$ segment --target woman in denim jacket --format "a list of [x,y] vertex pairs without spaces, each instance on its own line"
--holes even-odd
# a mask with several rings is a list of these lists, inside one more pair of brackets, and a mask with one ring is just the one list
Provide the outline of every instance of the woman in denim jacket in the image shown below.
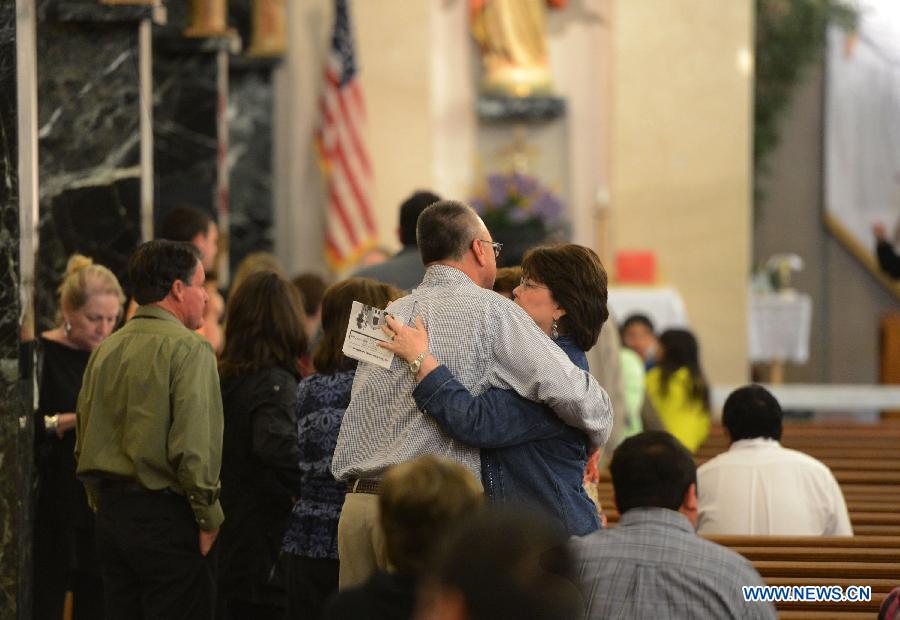
[[[432,416],[451,437],[481,450],[482,480],[488,499],[497,502],[517,503],[541,510],[558,521],[569,535],[585,535],[601,527],[597,509],[583,488],[583,475],[589,448],[587,436],[580,430],[566,425],[546,406],[528,400],[509,390],[491,389],[475,398],[453,377],[451,372],[429,353],[427,332],[420,318],[416,316],[416,328],[408,327],[390,319],[386,331],[394,340],[382,345],[412,364],[419,360],[414,397],[420,411]],[[588,369],[585,352],[594,345],[607,318],[607,276],[596,254],[587,247],[569,244],[533,249],[525,255],[522,266],[523,278],[514,291],[515,302],[527,312],[550,338],[582,369]]]

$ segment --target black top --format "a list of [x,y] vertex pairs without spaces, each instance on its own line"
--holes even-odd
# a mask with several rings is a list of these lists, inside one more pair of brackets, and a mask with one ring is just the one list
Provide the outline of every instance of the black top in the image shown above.
[[414,576],[376,572],[367,582],[362,585],[339,592],[332,596],[327,603],[323,615],[323,620],[341,620],[349,618],[356,620],[406,620],[412,617],[416,599],[416,581]]
[[75,432],[72,428],[60,439],[55,433],[47,434],[43,417],[62,413],[74,413],[83,375],[91,353],[73,349],[41,337],[38,344],[40,353],[39,406],[34,416],[37,480],[33,546],[34,560],[35,605],[34,618],[61,617],[65,592],[81,584],[74,614],[84,613],[90,615],[103,598],[98,590],[87,584],[99,582],[99,565],[96,558],[93,530],[93,519],[82,484],[75,476],[76,466],[74,456]]
[[285,368],[270,366],[247,375],[223,378],[221,382],[224,418],[221,504],[226,517],[218,539],[220,595],[226,598],[273,605],[284,604],[284,592],[275,567],[292,505],[291,498],[299,494],[299,444],[297,436],[296,408],[297,376]]
[[59,527],[67,528],[85,526],[91,517],[82,485],[75,477],[76,464],[74,457],[75,435],[74,429],[67,431],[61,440],[55,433],[46,433],[43,416],[75,412],[77,400],[90,352],[72,349],[42,336],[40,340],[42,355],[38,410],[35,417],[35,431],[36,457],[41,486],[41,495],[52,502],[56,521]]
[[[82,382],[83,374],[90,356],[90,352],[70,348],[42,336],[40,340],[42,352],[42,365],[39,395],[39,408],[43,415],[74,412]],[[43,431],[43,420],[41,416],[40,423]]]

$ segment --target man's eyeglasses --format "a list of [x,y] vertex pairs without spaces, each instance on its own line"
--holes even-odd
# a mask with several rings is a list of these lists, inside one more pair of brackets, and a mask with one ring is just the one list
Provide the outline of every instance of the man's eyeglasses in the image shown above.
[[520,280],[521,287],[527,290],[530,289],[536,289],[540,288],[550,290],[547,286],[540,284],[534,282],[524,277],[523,276]]
[[498,242],[483,240],[478,240],[479,242],[484,243],[490,244],[493,248],[493,253],[494,251],[495,258],[499,258],[503,245],[502,243]]

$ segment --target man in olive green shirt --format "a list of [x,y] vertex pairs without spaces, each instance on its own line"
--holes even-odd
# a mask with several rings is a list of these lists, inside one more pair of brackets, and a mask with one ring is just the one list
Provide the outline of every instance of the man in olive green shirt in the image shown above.
[[138,247],[129,263],[129,273],[139,307],[131,321],[96,348],[88,363],[78,401],[75,451],[78,477],[84,481],[90,503],[97,512],[97,541],[105,591],[107,618],[212,618],[215,597],[212,569],[206,558],[224,518],[218,498],[223,426],[222,404],[215,356],[209,342],[192,331],[201,326],[208,297],[204,285],[205,272],[196,250],[187,244],[153,240]]

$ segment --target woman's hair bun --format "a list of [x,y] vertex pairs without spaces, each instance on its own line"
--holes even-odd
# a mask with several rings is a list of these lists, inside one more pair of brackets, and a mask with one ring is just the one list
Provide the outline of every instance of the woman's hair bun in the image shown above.
[[64,278],[67,278],[93,265],[93,259],[77,253],[70,257],[67,264]]

